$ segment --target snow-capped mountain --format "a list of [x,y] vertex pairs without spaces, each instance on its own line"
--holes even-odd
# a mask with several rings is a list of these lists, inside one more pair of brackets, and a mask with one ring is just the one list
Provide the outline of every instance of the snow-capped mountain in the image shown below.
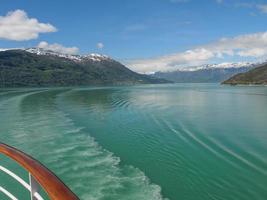
[[225,63],[213,64],[208,64],[197,66],[187,67],[183,67],[176,71],[196,71],[200,70],[217,69],[225,69],[234,68],[251,67],[255,66],[260,63],[244,62],[237,62],[233,63],[229,62],[223,62]]
[[39,55],[48,55],[55,56],[63,58],[66,58],[72,60],[76,62],[80,62],[88,60],[95,62],[99,62],[105,60],[112,60],[111,58],[105,55],[98,54],[94,53],[86,55],[75,55],[65,54],[57,52],[54,51],[41,48],[28,48],[24,50],[30,53],[36,54]]
[[169,81],[162,80],[133,72],[117,61],[106,56],[97,54],[81,55],[72,55],[64,54],[38,48],[31,48],[29,49],[16,49],[0,51],[0,87],[38,87],[61,86],[80,86],[103,85],[125,85],[153,83],[165,83]]
[[236,74],[246,72],[255,67],[259,65],[261,63],[240,62],[236,62],[238,63],[228,63],[212,64],[208,64],[199,66],[189,67],[180,68],[179,70],[168,72],[157,72],[152,75],[153,77],[160,78],[175,82],[220,82],[225,80]]

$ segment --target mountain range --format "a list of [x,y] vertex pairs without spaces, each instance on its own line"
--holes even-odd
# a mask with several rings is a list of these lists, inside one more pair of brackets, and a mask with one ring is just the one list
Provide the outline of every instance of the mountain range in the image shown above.
[[256,67],[258,64],[251,63],[247,62],[240,62],[236,63],[231,63],[209,64],[205,65],[190,67],[185,67],[175,71],[165,72],[157,72],[151,75],[153,77],[164,79],[175,82],[180,83],[201,83],[218,82],[222,82],[239,73],[243,73],[248,71]]
[[161,79],[140,74],[132,71],[117,61],[107,56],[98,54],[80,55],[73,55],[63,54],[48,50],[37,48],[31,48],[27,49],[6,50],[0,52],[0,87],[37,87],[60,86],[77,86],[100,85],[120,85],[139,84],[162,83],[170,82]]

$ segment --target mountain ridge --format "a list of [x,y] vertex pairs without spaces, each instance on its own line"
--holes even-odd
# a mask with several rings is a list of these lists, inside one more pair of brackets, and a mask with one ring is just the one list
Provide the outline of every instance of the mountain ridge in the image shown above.
[[267,62],[266,62],[262,64],[253,69],[252,69],[245,73],[240,73],[222,82],[222,84],[226,84],[235,85],[242,84],[246,85],[250,84],[255,85],[267,85]]
[[228,79],[229,78],[236,74],[246,72],[253,68],[257,66],[258,65],[254,63],[244,62],[241,62],[237,63],[230,63],[210,64],[191,67],[185,67],[175,71],[165,72],[157,72],[151,75],[153,77],[160,78],[179,83],[190,83],[194,82],[195,83],[216,82],[221,82]]
[[39,55],[46,55],[55,56],[63,58],[66,58],[72,60],[76,62],[81,62],[87,59],[94,61],[109,60],[114,60],[110,57],[102,54],[93,53],[85,55],[74,54],[70,54],[62,53],[54,51],[41,48],[28,48],[24,49],[20,49],[27,52]]
[[64,86],[79,86],[102,85],[118,85],[164,83],[170,82],[160,79],[151,77],[133,72],[117,61],[107,56],[96,54],[91,54],[82,56],[80,55],[76,55],[62,54],[48,50],[44,50],[36,48],[26,49],[6,50],[0,52],[0,87],[41,87]]

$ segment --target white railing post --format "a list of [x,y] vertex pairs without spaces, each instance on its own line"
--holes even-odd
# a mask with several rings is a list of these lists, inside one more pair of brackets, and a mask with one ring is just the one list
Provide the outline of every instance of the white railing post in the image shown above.
[[[13,178],[17,181],[31,193],[32,190],[30,185],[27,183],[21,178],[11,171],[4,167],[0,165],[0,171],[2,171],[7,174]],[[43,199],[37,191],[36,192],[32,194],[34,195],[35,197],[35,199],[39,200],[43,200]],[[39,188],[39,185],[33,177],[32,176],[33,180],[32,183],[35,182],[37,183],[37,186],[34,188]],[[29,178],[31,184],[31,177],[29,173]],[[1,190],[3,191],[2,187],[0,187],[0,192]]]
[[30,189],[31,199],[32,200],[39,200],[35,197],[35,193],[38,193],[39,185],[38,183],[33,176],[29,173],[29,177],[30,187],[31,191]]

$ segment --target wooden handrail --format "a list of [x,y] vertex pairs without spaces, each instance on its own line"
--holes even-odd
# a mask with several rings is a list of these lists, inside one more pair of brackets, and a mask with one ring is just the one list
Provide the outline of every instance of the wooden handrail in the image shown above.
[[14,160],[27,170],[37,181],[43,188],[47,193],[49,197],[53,200],[79,200],[79,198],[51,171],[39,162],[30,156],[19,150],[3,143],[0,143],[0,153],[1,153],[13,159]]

